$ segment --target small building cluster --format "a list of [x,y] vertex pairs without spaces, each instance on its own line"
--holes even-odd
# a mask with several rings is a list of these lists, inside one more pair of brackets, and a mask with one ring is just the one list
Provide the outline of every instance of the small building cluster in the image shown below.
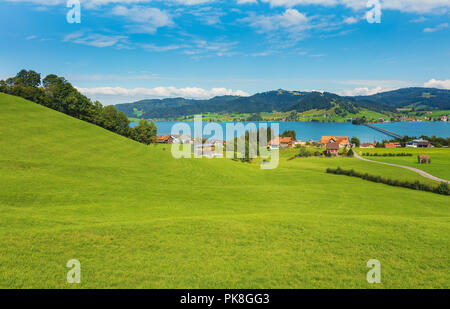
[[422,139],[418,139],[411,141],[407,143],[406,142],[406,147],[413,148],[429,148],[434,146],[429,141]]

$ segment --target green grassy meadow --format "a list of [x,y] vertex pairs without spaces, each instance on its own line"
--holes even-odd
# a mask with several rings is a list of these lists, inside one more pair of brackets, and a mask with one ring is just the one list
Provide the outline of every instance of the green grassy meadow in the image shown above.
[[[404,165],[420,169],[435,176],[443,179],[450,180],[450,155],[449,157],[450,150],[447,148],[408,148],[390,149],[380,148],[378,149],[359,149],[357,153],[375,153],[379,154],[388,153],[410,153],[414,156],[408,157],[389,157],[369,156],[365,156],[366,158],[371,160]],[[426,155],[430,156],[431,164],[418,164],[418,155]]]
[[[288,161],[298,150],[293,149],[281,152],[280,167],[274,170],[261,170],[258,164],[249,164],[223,159],[172,159],[169,146],[147,146],[17,97],[0,94],[0,288],[334,288],[449,288],[450,200],[447,196],[378,184],[356,178],[326,174],[324,169],[337,166],[404,179],[430,181],[410,171],[349,158],[300,158]],[[66,283],[66,264],[71,258],[81,261],[82,282],[79,286]],[[382,284],[371,285],[366,282],[367,261],[371,259],[380,259],[382,270]],[[450,150],[442,150],[442,164],[449,166]]]

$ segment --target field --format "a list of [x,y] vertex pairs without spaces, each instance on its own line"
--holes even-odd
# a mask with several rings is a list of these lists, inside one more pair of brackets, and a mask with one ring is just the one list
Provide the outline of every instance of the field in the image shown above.
[[[379,149],[364,149],[356,150],[360,153],[375,153],[380,154],[387,153],[385,154],[394,153],[392,154],[401,153],[410,153],[414,156],[396,157],[363,156],[366,158],[371,160],[384,162],[404,165],[420,169],[432,175],[443,179],[450,180],[450,160],[449,156],[450,150],[443,148],[433,149],[435,148],[409,148],[389,149],[381,148]],[[431,162],[433,164],[418,164],[418,155],[426,155],[430,156]]]
[[[450,198],[446,196],[377,184],[357,178],[325,174],[325,168],[339,166],[397,178],[432,182],[410,171],[349,158],[312,158],[288,160],[298,152],[294,149],[282,152],[279,169],[262,171],[258,165],[223,159],[172,159],[169,146],[145,146],[102,129],[16,97],[0,94],[0,288],[449,288]],[[82,282],[79,286],[66,283],[67,263],[71,258],[81,261]],[[370,285],[366,280],[368,259],[379,259],[382,266],[382,284]],[[443,165],[449,164],[450,153],[446,150],[441,153]]]

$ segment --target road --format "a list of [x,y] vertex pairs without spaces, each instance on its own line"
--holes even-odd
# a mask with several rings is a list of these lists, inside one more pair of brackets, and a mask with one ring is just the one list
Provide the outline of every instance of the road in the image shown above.
[[366,159],[362,157],[354,151],[355,158],[365,161],[380,164],[391,166],[398,167],[410,170],[417,173],[422,176],[435,181],[442,182],[450,184],[450,181],[438,178],[419,169],[407,166],[382,162]]

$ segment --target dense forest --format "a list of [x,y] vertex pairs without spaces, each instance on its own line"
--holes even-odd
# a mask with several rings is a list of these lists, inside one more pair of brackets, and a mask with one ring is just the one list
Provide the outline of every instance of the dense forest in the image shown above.
[[409,88],[378,94],[371,96],[343,97],[332,93],[287,91],[281,90],[259,93],[249,97],[227,96],[216,97],[209,100],[196,100],[179,98],[171,99],[160,99],[144,100],[133,103],[115,105],[117,109],[124,112],[128,117],[136,117],[138,112],[140,117],[149,119],[156,118],[172,118],[204,113],[247,113],[252,114],[264,112],[283,112],[296,111],[300,113],[312,110],[328,110],[336,106],[334,111],[337,115],[346,113],[355,114],[364,109],[382,113],[395,112],[397,108],[407,107],[418,110],[450,109],[450,91],[446,90],[423,88]]
[[63,113],[79,119],[99,126],[121,135],[145,144],[156,143],[157,126],[151,121],[141,120],[138,126],[131,128],[129,126],[129,121],[125,113],[118,111],[113,105],[104,107],[101,103],[97,101],[93,102],[83,95],[64,78],[53,74],[47,76],[41,80],[41,75],[31,70],[22,70],[16,76],[0,81],[0,92],[18,96]]

